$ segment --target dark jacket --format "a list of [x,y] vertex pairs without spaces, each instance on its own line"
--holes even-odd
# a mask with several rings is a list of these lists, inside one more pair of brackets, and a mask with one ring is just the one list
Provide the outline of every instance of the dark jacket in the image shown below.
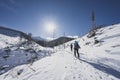
[[74,49],[79,49],[80,47],[77,41],[75,41],[74,45]]

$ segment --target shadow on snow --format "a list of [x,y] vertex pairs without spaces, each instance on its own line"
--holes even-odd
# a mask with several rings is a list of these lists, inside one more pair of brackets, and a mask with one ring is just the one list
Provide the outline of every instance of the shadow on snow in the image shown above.
[[96,63],[90,62],[82,59],[78,59],[80,60],[87,63],[91,65],[95,68],[99,70],[101,70],[101,71],[114,76],[120,79],[120,72],[112,68],[111,67],[101,63]]

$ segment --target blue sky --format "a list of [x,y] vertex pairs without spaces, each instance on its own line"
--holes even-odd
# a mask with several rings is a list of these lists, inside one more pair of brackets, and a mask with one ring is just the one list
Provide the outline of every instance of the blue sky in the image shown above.
[[55,37],[59,37],[59,36],[63,35],[64,31],[68,36],[74,36],[76,35],[81,36],[85,34],[89,31],[91,24],[91,13],[93,9],[95,13],[95,21],[96,25],[109,25],[113,24],[120,23],[120,0],[0,0],[0,25],[15,29],[22,31],[26,33],[32,32],[31,33],[35,36],[40,36],[45,38],[46,37],[51,37],[52,35],[52,33],[48,33],[45,29],[44,23],[47,21],[53,21],[56,25],[57,23],[57,27],[55,30]]

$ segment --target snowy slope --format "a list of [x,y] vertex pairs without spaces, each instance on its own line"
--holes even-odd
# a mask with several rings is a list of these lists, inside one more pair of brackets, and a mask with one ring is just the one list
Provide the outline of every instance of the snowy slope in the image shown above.
[[6,28],[0,27],[0,74],[2,74],[14,67],[20,65],[28,63],[33,62],[32,60],[34,60],[39,59],[48,55],[48,52],[51,53],[50,51],[51,51],[50,49],[46,50],[46,48],[42,47],[36,43],[32,41],[30,41],[27,39],[25,37],[22,33],[22,32],[17,31]]
[[20,39],[19,37],[12,37],[1,34],[0,35],[0,49],[3,48],[7,47],[8,46],[14,45],[18,43]]
[[[80,55],[80,59],[78,59],[74,57],[74,53],[70,51],[70,47],[69,45],[75,41],[71,41],[65,44],[66,46],[66,48],[64,50],[63,45],[58,46],[53,50],[58,51],[52,55],[41,59],[35,62],[31,65],[30,64],[26,64],[19,66],[16,67],[1,75],[0,76],[0,80],[120,80],[120,39],[120,24],[115,24],[117,25],[113,25],[106,27],[102,28],[98,30],[97,31],[95,36],[91,38],[87,38],[87,36],[88,34],[80,38],[76,39],[81,47],[81,48],[79,51]],[[100,42],[96,44],[95,44],[95,40],[97,40]]]
[[[1,79],[6,80],[95,80],[93,79],[98,80],[110,80],[114,79],[118,80],[112,76],[110,76],[107,74],[106,74],[103,72],[96,69],[87,63],[83,61],[80,61],[74,58],[72,54],[66,51],[61,51],[55,54],[50,57],[45,58],[34,63],[32,66],[28,65],[23,65],[15,68],[7,73],[6,73],[0,77]],[[22,73],[19,75],[17,75],[18,70],[19,71],[22,70]]]
[[20,39],[21,32],[18,31],[18,32],[14,30],[8,28],[2,27],[0,25],[0,49],[3,48],[14,45],[18,43],[19,43]]

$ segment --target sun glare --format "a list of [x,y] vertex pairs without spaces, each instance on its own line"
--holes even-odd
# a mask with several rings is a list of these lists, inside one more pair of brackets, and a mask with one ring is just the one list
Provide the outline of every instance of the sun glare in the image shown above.
[[50,33],[54,31],[56,27],[56,24],[53,22],[47,22],[45,28],[46,26],[46,30]]

